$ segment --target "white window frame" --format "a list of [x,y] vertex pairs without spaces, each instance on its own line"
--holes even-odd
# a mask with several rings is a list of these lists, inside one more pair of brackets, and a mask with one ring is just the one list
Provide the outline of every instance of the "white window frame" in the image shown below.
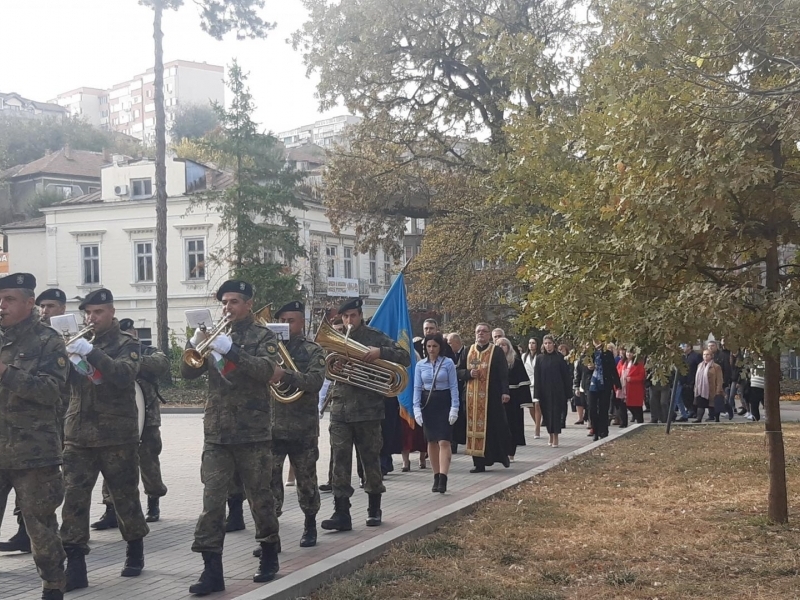
[[[134,275],[134,281],[137,283],[153,283],[155,280],[155,245],[154,240],[149,239],[133,240]],[[150,278],[140,278],[139,263],[139,258],[145,258],[149,255],[150,267]],[[139,244],[150,244],[150,253],[139,253]]]
[[[144,199],[153,197],[153,183],[152,178],[135,178],[130,180],[130,199]],[[141,191],[145,192],[140,194],[135,193],[135,185],[141,182],[144,188],[145,182],[149,182],[150,188],[150,194],[146,193],[144,189]]]
[[384,252],[384,285],[388,287],[392,284],[392,279],[391,264],[389,256]]
[[[101,268],[100,243],[86,243],[80,245],[80,259],[81,287],[100,285],[101,279]],[[86,260],[91,260],[96,263],[96,281],[87,281],[87,272],[86,267],[87,265]],[[86,256],[86,248],[96,248],[96,256]]]
[[326,245],[326,272],[328,277],[338,277],[336,272],[337,262],[338,246],[334,245]]
[[343,274],[344,278],[353,279],[353,247],[345,246],[343,253],[343,262],[344,270]]
[[369,253],[369,283],[374,285],[378,283],[377,272],[377,253],[372,249]]
[[[188,237],[188,236],[184,238],[184,260],[185,264],[184,269],[185,280],[193,282],[198,281],[207,281],[208,273],[208,257],[207,240],[206,236],[196,236]],[[195,254],[199,254],[198,250],[190,251],[189,246],[191,242],[198,242],[198,241],[202,242],[203,246],[202,254],[203,258],[203,273],[202,277],[195,276],[192,275],[190,265],[190,253]]]

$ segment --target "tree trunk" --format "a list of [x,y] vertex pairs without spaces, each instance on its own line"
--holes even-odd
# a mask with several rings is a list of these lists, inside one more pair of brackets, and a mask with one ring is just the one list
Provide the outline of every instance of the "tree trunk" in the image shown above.
[[[785,457],[780,412],[780,357],[778,349],[773,349],[765,355],[765,388],[764,393],[765,415],[765,428],[769,459],[769,475],[768,518],[775,523],[788,523],[788,506],[785,464]],[[777,241],[773,240],[766,257],[766,287],[773,292],[779,289],[779,266]]]
[[158,0],[154,5],[154,21],[153,32],[155,53],[154,76],[155,132],[156,155],[155,160],[156,220],[156,310],[158,347],[165,353],[169,352],[168,291],[167,274],[167,202],[166,179],[166,126],[163,85],[163,45],[162,19],[163,5]]

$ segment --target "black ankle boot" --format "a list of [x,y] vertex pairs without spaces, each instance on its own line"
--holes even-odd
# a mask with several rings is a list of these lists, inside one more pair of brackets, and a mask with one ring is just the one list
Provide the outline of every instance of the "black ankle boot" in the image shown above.
[[126,560],[121,575],[123,577],[135,577],[140,575],[144,566],[144,560],[143,537],[136,540],[127,541]]
[[245,529],[245,524],[243,518],[243,508],[244,496],[241,494],[236,494],[228,497],[228,514],[226,521],[225,532],[231,532]]
[[101,517],[100,519],[91,525],[91,528],[97,530],[105,530],[118,527],[118,522],[115,510],[113,504],[107,504],[105,513]]
[[445,493],[447,489],[448,476],[445,474],[440,474],[438,492],[441,493]]
[[57,589],[43,589],[41,598],[44,600],[63,600],[64,597],[62,592]]
[[334,497],[335,509],[332,518],[322,521],[321,528],[327,530],[348,531],[352,530],[352,524],[350,512],[350,503],[349,498],[343,497]]
[[439,492],[440,477],[440,473],[435,473],[434,476],[434,482],[432,488],[432,492],[435,493]]
[[279,565],[277,549],[277,544],[273,543],[261,542],[261,554],[259,562],[259,567],[253,578],[254,582],[259,583],[271,581],[275,576],[279,570]]
[[312,547],[316,545],[317,537],[316,522],[315,515],[305,515],[304,530],[300,542],[300,547]]
[[146,519],[145,517],[146,522],[155,522],[159,521],[160,517],[159,497],[155,496],[148,496],[147,510]]
[[16,551],[24,553],[30,553],[31,551],[30,539],[27,533],[23,517],[20,513],[17,517],[18,525],[18,530],[16,534],[10,538],[8,542],[0,542],[0,551],[7,552]]
[[67,558],[67,562],[65,571],[66,581],[65,592],[88,587],[88,581],[84,551],[80,548],[76,547],[64,547]]
[[382,494],[378,493],[373,494],[369,494],[368,516],[366,521],[366,525],[371,527],[380,525],[382,521],[381,500]]
[[225,591],[225,586],[221,554],[209,552],[202,552],[204,564],[204,569],[196,583],[191,585],[189,589],[190,593],[200,596],[216,592]]

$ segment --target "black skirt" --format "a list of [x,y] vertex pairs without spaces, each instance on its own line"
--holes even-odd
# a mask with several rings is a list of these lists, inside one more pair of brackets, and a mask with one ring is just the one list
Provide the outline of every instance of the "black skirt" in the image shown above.
[[423,422],[423,431],[428,442],[451,441],[452,439],[453,426],[449,424],[449,416],[451,405],[451,395],[449,390],[434,390],[430,395],[430,399],[425,403],[428,397],[429,391],[423,389],[421,400],[423,404],[422,412]]

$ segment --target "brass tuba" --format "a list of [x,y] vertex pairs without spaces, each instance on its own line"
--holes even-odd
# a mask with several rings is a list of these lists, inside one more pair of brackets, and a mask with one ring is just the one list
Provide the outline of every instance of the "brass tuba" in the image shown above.
[[381,359],[368,363],[362,359],[370,351],[366,346],[349,338],[350,327],[346,335],[339,333],[327,321],[323,321],[314,339],[328,354],[326,358],[326,376],[333,381],[339,381],[378,393],[387,397],[397,397],[408,385],[408,371],[402,365]]
[[[298,388],[282,383],[278,383],[269,385],[276,400],[282,403],[291,403],[296,401],[302,396],[304,392]],[[288,350],[283,343],[279,340],[277,345],[278,351],[278,356],[277,363],[281,368],[297,372],[298,368],[293,361]],[[273,322],[270,304],[266,306],[254,313],[255,320],[263,325]]]
[[196,348],[187,348],[184,352],[182,356],[183,361],[191,367],[197,369],[201,367],[207,357],[211,352],[211,342],[220,335],[229,333],[231,328],[230,316],[226,313],[220,322],[209,331],[202,324],[199,328],[207,334],[207,338],[198,344]]

